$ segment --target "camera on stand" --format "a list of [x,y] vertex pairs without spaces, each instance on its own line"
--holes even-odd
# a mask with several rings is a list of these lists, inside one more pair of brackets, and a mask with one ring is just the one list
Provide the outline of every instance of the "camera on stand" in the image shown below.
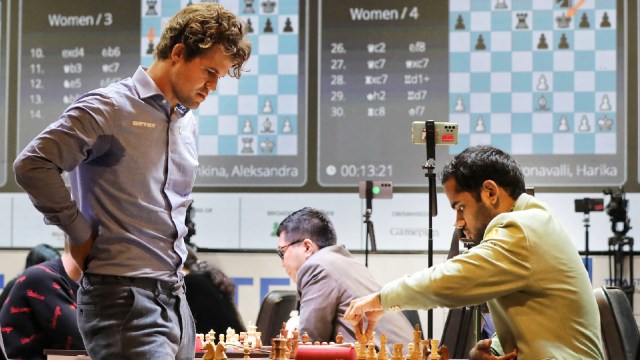
[[[627,210],[628,202],[624,191],[621,187],[617,189],[604,189],[603,193],[612,197],[606,207],[606,212],[610,218],[612,231],[615,235],[609,238],[609,271],[612,285],[620,287],[626,294],[633,307],[633,296],[635,289],[633,275],[634,274],[633,267],[633,245],[634,241],[633,238],[626,235],[631,228]],[[625,283],[622,275],[625,262],[625,254],[628,259],[629,275],[628,282]]]
[[606,208],[606,212],[610,217],[612,225],[612,232],[617,235],[622,236],[626,235],[631,228],[629,219],[627,213],[628,200],[626,198],[624,190],[621,188],[615,189],[617,190],[606,189],[602,192],[606,195],[610,195],[611,199]]
[[581,199],[575,199],[575,212],[581,213],[598,212],[604,211],[604,199],[598,198],[594,199],[588,198]]

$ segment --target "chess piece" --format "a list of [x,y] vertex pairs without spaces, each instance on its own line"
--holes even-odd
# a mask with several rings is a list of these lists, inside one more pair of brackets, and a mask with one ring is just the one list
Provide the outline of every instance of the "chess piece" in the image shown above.
[[601,23],[600,22],[600,27],[603,28],[610,28],[611,26],[611,24],[609,20],[609,16],[607,12],[604,12]]
[[465,108],[462,97],[459,95],[458,97],[457,95],[456,103],[454,109],[455,112],[464,112],[465,110]]
[[601,105],[600,103],[599,109],[602,111],[609,111],[611,110],[611,106],[609,98],[607,94],[604,94],[602,98]]
[[563,29],[569,28],[571,21],[571,17],[567,17],[564,13],[562,15],[558,16],[555,18],[556,22],[558,28]]
[[263,123],[263,125],[262,123],[263,128],[261,131],[261,133],[273,133],[272,125],[273,125],[270,119],[267,117]]
[[537,91],[548,91],[549,89],[549,88],[546,77],[544,74],[541,74],[538,80],[538,82],[536,88]]
[[147,8],[147,12],[146,10],[145,16],[158,16],[158,14],[156,8],[158,1],[159,0],[146,0]]
[[378,354],[377,360],[389,360],[389,357],[387,351],[387,340],[385,335],[381,333],[380,340],[380,350]]
[[307,332],[305,331],[302,336],[301,338],[302,344],[308,344],[310,342],[310,338]]
[[281,336],[277,336],[274,340],[275,345],[272,351],[274,354],[274,360],[288,360],[286,353],[287,347],[286,348],[286,343],[287,339]]
[[291,122],[289,118],[285,118],[282,129],[282,133],[286,134],[294,132],[293,131],[293,130]]
[[494,8],[495,9],[508,9],[506,2],[506,0],[497,0],[496,4]]
[[250,342],[249,346],[245,346],[243,349],[243,359],[250,359],[251,349],[251,344]]
[[357,346],[357,359],[360,360],[366,360],[367,356],[366,350],[367,350],[366,344],[364,343],[356,342]]
[[537,47],[539,49],[548,49],[548,44],[546,40],[546,37],[544,33],[543,32],[540,36],[539,41]]
[[475,47],[476,50],[486,50],[486,46],[482,34],[479,34],[477,40]]
[[543,94],[541,95],[538,101],[538,110],[544,111],[548,110],[547,105],[547,101]]
[[589,124],[588,119],[586,115],[583,115],[581,118],[580,123],[578,129],[578,131],[583,132],[590,132],[591,130],[591,128]]
[[566,34],[563,33],[561,36],[560,41],[558,45],[558,49],[568,49],[569,47],[568,39],[567,38]]
[[426,340],[422,340],[422,360],[429,360],[431,352],[430,345],[430,339],[424,339]]
[[570,129],[568,123],[568,121],[565,115],[562,115],[561,119],[560,117],[560,120],[558,128],[558,132],[568,132]]
[[590,28],[590,24],[586,12],[583,12],[579,26],[581,28]]
[[252,19],[247,19],[246,22],[247,29],[247,33],[253,33],[254,31],[253,26],[251,20]]
[[366,360],[377,360],[377,354],[375,348],[375,344],[372,342],[367,345],[367,351]]
[[336,344],[342,344],[344,341],[344,337],[341,332],[337,332],[339,333],[336,336]]
[[215,357],[215,348],[213,344],[213,342],[208,342],[204,344],[203,349],[205,353],[203,357],[204,360],[213,360]]
[[268,96],[265,100],[262,111],[264,113],[272,113],[273,111],[271,100]]
[[253,133],[253,128],[250,119],[246,118],[244,122],[244,127],[243,125],[242,133],[246,133],[245,134],[249,133]]
[[403,344],[399,343],[397,343],[393,345],[393,351],[392,355],[391,360],[403,360]]
[[[254,139],[249,137],[245,137],[241,140],[243,144],[241,151],[241,153],[246,154],[252,154],[254,153],[253,146],[253,141]],[[222,338],[224,338],[224,335],[221,335]]]
[[243,10],[243,13],[247,14],[251,14],[255,13],[255,11],[253,7],[254,0],[244,0],[245,6]]
[[478,132],[485,132],[486,129],[484,124],[484,120],[482,115],[479,115],[476,122],[475,131]]
[[562,7],[566,8],[570,7],[570,3],[569,5],[570,0],[557,0],[557,2],[561,8]]
[[227,359],[226,353],[226,349],[224,344],[220,342],[216,345],[215,350],[215,354],[213,360],[218,360]]
[[263,30],[264,33],[273,33],[273,28],[270,17],[269,19],[268,17],[265,23],[265,26]]
[[458,15],[457,20],[456,18],[455,30],[464,30],[465,28],[464,20],[463,19],[462,15]]
[[155,33],[154,28],[153,26],[150,26],[147,34],[148,46],[146,52],[146,54],[150,55],[153,54],[154,48]]
[[283,32],[286,33],[291,33],[294,31],[292,25],[291,19],[288,16],[285,21],[285,27],[284,25]]
[[607,118],[609,117],[605,114],[606,115],[602,118],[598,120],[598,126],[601,131],[610,131],[612,128],[613,123],[613,119]]
[[516,16],[518,21],[515,27],[515,29],[520,30],[527,29],[529,28],[526,22],[528,15],[527,13],[516,13]]
[[434,360],[439,360],[440,358],[440,356],[437,350],[438,350],[438,348],[439,340],[435,339],[432,339],[431,342],[431,359]]
[[275,10],[276,2],[273,0],[267,0],[263,1],[261,5],[262,5],[263,11],[265,13],[273,13]]
[[450,357],[449,352],[447,346],[443,344],[440,347],[437,351],[440,356],[440,360],[450,360]]
[[421,360],[421,350],[420,352],[421,346],[421,340],[420,342],[422,332],[419,329],[419,324],[415,324],[414,328],[413,335],[414,353],[416,353],[416,356],[414,356],[415,360]]
[[275,143],[269,139],[267,138],[260,143],[260,147],[262,151],[263,154],[272,154],[275,146]]

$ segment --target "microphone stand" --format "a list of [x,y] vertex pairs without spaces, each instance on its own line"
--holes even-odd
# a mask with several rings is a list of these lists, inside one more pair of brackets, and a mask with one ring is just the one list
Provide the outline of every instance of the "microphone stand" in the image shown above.
[[[425,122],[426,150],[426,155],[427,159],[425,165],[422,166],[422,169],[426,170],[425,177],[428,177],[429,205],[428,245],[428,267],[433,267],[433,217],[437,215],[437,197],[435,179],[436,175],[434,171],[435,169],[435,123],[432,119]],[[427,338],[433,338],[433,309],[427,311],[428,315]]]
[[373,181],[368,180],[370,181],[366,181],[366,207],[365,214],[363,215],[366,226],[365,251],[365,267],[368,267],[369,241],[371,242],[371,251],[376,251],[377,249],[374,230],[374,226],[372,221],[370,220],[372,212],[373,186]]
[[[585,231],[585,266],[587,271],[590,277],[589,268],[589,238],[590,216],[590,210],[588,205],[587,205],[585,210],[584,211],[584,216],[583,220]],[[585,203],[588,204],[589,199],[585,199]]]

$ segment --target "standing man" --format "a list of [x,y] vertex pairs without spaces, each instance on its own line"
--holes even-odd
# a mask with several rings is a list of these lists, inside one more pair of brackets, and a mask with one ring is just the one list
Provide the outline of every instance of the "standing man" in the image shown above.
[[[489,146],[470,147],[453,159],[443,170],[442,181],[446,195],[456,213],[456,226],[464,232],[465,236],[478,244],[467,252],[440,264],[386,284],[380,291],[353,301],[345,315],[345,319],[357,323],[365,317],[369,320],[369,332],[383,311],[396,308],[429,309],[437,307],[459,307],[487,302],[502,349],[508,352],[504,359],[514,359],[517,351],[517,360],[538,359],[602,359],[599,313],[589,278],[576,247],[558,219],[546,205],[525,193],[524,177],[518,165],[508,154]],[[482,340],[472,351],[472,359],[495,359],[489,347],[491,340]]]
[[[154,54],[154,63],[148,68],[140,67],[132,77],[82,96],[23,150],[14,163],[16,179],[29,195],[37,209],[43,213],[46,223],[59,226],[70,238],[71,254],[84,274],[78,296],[78,323],[91,359],[133,358],[138,359],[192,359],[194,355],[195,335],[193,320],[184,295],[182,266],[187,254],[183,238],[187,233],[185,219],[198,164],[196,149],[196,121],[192,113],[216,87],[219,79],[227,74],[238,79],[251,51],[244,23],[220,5],[208,2],[191,5],[181,10],[167,23]],[[70,172],[71,195],[67,190],[61,176],[62,171]]]
[[[333,225],[328,217],[321,211],[306,207],[291,214],[281,222],[277,230],[279,238],[277,252],[287,273],[296,284],[300,299],[299,326],[300,334],[307,333],[311,341],[329,342],[336,340],[336,335],[341,332],[346,342],[355,342],[357,338],[352,325],[343,319],[344,313],[352,300],[378,290],[380,287],[366,267],[354,258],[346,248],[337,244],[337,238]],[[401,313],[385,315],[380,321],[376,330],[377,345],[381,334],[385,334],[389,344],[413,342],[413,327]]]

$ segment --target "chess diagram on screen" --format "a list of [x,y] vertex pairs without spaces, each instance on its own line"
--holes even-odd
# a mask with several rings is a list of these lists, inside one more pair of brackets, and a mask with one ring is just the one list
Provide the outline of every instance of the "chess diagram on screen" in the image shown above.
[[[220,80],[216,91],[207,98],[195,112],[198,119],[198,151],[201,156],[277,156],[298,155],[299,97],[299,78],[301,71],[299,64],[299,0],[219,0],[220,4],[246,21],[253,53],[245,67],[248,71],[243,73],[239,80],[227,77]],[[153,62],[153,49],[159,40],[163,24],[182,8],[198,1],[174,0],[142,0],[141,43],[141,63],[147,67]]]
[[615,155],[617,150],[617,132],[623,119],[619,114],[617,86],[618,69],[617,9],[615,0],[551,0],[529,1],[507,0],[449,1],[449,47],[450,63],[449,112],[451,121],[459,124],[459,144],[449,149],[453,155],[472,145],[491,144],[515,155]]

